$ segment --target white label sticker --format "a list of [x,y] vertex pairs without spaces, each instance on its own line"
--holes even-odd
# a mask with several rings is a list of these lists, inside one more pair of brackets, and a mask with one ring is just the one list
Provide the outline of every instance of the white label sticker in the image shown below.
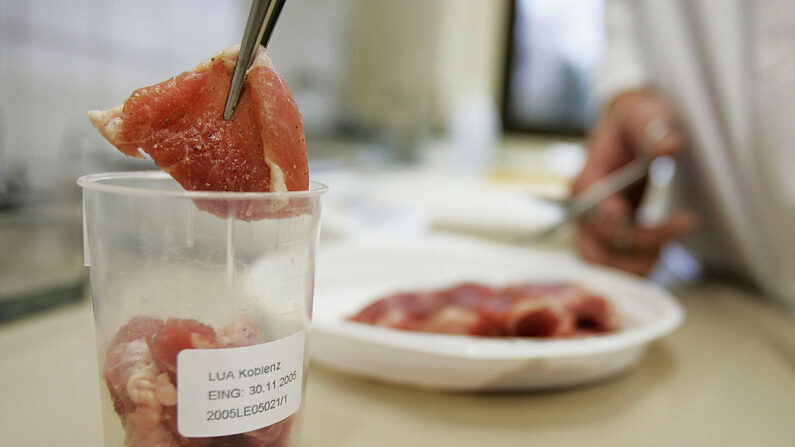
[[301,403],[305,335],[302,331],[283,339],[252,346],[217,349],[187,349],[180,351],[177,358],[178,430],[183,437],[213,437],[243,433],[259,429],[281,421],[297,411]]

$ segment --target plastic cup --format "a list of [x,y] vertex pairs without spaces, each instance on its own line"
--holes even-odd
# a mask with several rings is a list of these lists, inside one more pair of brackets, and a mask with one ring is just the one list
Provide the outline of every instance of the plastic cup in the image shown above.
[[319,234],[320,198],[326,186],[312,182],[308,191],[277,193],[187,192],[163,172],[135,172],[87,175],[77,181],[83,189],[85,262],[90,268],[90,283],[96,330],[105,446],[151,447],[179,445],[209,447],[214,445],[277,447],[300,445],[302,405],[307,370],[307,343],[312,307],[315,253]]

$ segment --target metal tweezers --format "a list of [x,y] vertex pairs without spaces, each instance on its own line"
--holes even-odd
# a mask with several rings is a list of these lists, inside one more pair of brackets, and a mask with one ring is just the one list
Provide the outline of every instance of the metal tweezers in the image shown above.
[[644,155],[640,155],[636,159],[616,170],[607,176],[599,180],[574,197],[564,201],[557,202],[564,210],[564,218],[559,222],[537,233],[525,238],[524,241],[532,241],[546,239],[570,222],[584,215],[596,207],[605,199],[631,186],[644,178],[648,173],[651,157]]
[[616,193],[620,192],[642,180],[648,175],[653,161],[652,154],[654,146],[662,140],[669,132],[669,128],[661,118],[656,118],[647,124],[645,131],[645,138],[638,150],[638,154],[635,159],[594,183],[587,188],[568,200],[556,202],[564,211],[564,218],[559,222],[539,232],[522,238],[522,242],[529,242],[541,240],[547,238],[555,233],[570,222],[583,216],[599,205],[602,201]]
[[229,120],[233,114],[238,102],[245,79],[246,73],[252,62],[259,43],[266,47],[269,41],[286,0],[252,0],[251,7],[241,43],[238,57],[224,111],[224,120]]

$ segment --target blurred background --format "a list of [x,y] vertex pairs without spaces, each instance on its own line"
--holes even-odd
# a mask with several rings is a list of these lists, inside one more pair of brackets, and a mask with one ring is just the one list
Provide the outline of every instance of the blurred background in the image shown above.
[[[557,209],[527,196],[566,197],[571,180],[583,165],[582,138],[594,114],[592,90],[604,43],[601,0],[316,0],[288,2],[269,49],[277,68],[290,84],[304,117],[313,178],[331,184],[324,220],[326,238],[372,231],[421,231],[430,227],[469,231],[509,240],[559,219]],[[156,83],[191,68],[220,49],[239,42],[250,2],[195,0],[156,1],[34,0],[0,2],[0,277],[0,298],[4,305],[3,319],[47,303],[81,296],[85,272],[82,267],[80,193],[74,182],[79,175],[98,171],[156,169],[152,162],[123,157],[101,138],[86,119],[86,110],[112,108],[138,87]],[[493,213],[473,212],[472,203],[490,202]],[[363,195],[361,184],[369,185],[369,195]],[[505,214],[506,205],[517,211]]]
[[[597,385],[558,392],[497,395],[444,394],[398,389],[313,369],[308,401],[310,445],[574,445],[792,445],[795,406],[795,340],[791,310],[795,308],[795,183],[791,180],[795,157],[795,1],[784,0],[288,0],[268,49],[276,68],[288,82],[304,117],[311,177],[330,186],[323,202],[320,250],[362,236],[420,236],[445,232],[492,247],[502,244],[534,248],[550,258],[601,263],[632,271],[672,289],[688,316],[680,331],[653,348],[633,372]],[[251,0],[1,0],[0,9],[0,383],[7,383],[0,418],[9,422],[0,431],[30,442],[0,441],[0,445],[99,445],[95,354],[86,348],[93,335],[83,259],[81,192],[75,181],[81,175],[106,171],[158,169],[152,161],[127,158],[100,137],[85,112],[117,106],[137,88],[165,81],[241,40]],[[598,211],[542,240],[533,237],[566,221],[565,203],[586,163],[586,132],[609,137],[590,141],[590,154],[600,153],[596,140],[609,150],[592,182],[668,137],[683,148],[676,161],[645,163],[646,188],[630,188],[621,198],[644,204],[618,226]],[[701,230],[684,239],[685,231],[652,227],[672,218],[672,211],[693,210]],[[628,91],[625,114],[611,122],[601,119],[597,96],[614,104]],[[585,255],[586,225],[601,256]],[[27,314],[80,300],[80,304],[22,319]],[[658,139],[648,133],[655,120],[664,124]],[[588,364],[571,360],[570,371],[576,374]],[[762,297],[791,303],[789,307],[773,305]],[[374,364],[387,357],[367,353]],[[547,370],[547,361],[526,362]]]

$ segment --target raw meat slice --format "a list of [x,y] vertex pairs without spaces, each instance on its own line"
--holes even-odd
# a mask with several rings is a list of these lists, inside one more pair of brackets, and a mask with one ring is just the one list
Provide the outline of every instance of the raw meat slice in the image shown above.
[[273,444],[281,437],[282,431],[285,426],[284,421],[257,430],[245,433],[241,436],[248,438],[247,441],[253,445],[264,447]]
[[218,438],[214,439],[210,447],[286,447],[286,442],[289,435],[292,423],[292,417],[291,417],[265,428],[243,434]]
[[[224,121],[222,115],[239,48],[235,46],[223,50],[194,69],[156,85],[137,89],[122,105],[103,111],[94,110],[88,113],[92,123],[108,141],[129,156],[143,158],[140,150],[150,155],[158,166],[168,173],[187,190],[251,192],[308,190],[308,174],[305,138],[301,116],[287,84],[275,70],[263,47],[258,48],[235,112],[230,120]],[[253,202],[237,203],[236,216],[244,220],[257,220],[287,204],[274,202],[268,210]],[[197,202],[200,207],[223,217],[228,213],[228,203],[207,200]]]
[[163,326],[164,322],[160,319],[142,316],[137,316],[132,318],[129,322],[120,328],[109,345],[112,347],[122,343],[128,343],[135,340],[145,339],[147,335],[153,332]]
[[125,444],[130,447],[181,447],[174,433],[162,424],[164,410],[176,405],[176,388],[168,375],[162,372],[155,363],[146,341],[147,338],[164,327],[163,320],[147,317],[135,317],[121,328],[111,342],[106,355],[104,376],[116,411],[121,416],[126,436]]
[[481,315],[474,309],[456,305],[449,305],[432,314],[417,326],[420,331],[447,334],[476,334],[481,324]]
[[164,424],[178,441],[180,446],[185,447],[207,447],[211,446],[214,440],[213,438],[187,438],[182,436],[178,431],[177,410],[177,406],[165,407],[163,414]]
[[104,375],[115,410],[118,414],[122,415],[132,411],[136,405],[128,394],[128,383],[133,376],[142,372],[154,363],[144,338],[163,325],[162,320],[146,317],[136,317],[120,328],[108,347],[105,360]]
[[466,283],[437,291],[404,292],[376,300],[348,320],[397,329],[424,332],[497,337],[502,336],[551,338],[581,336],[614,331],[620,327],[619,315],[608,301],[577,286],[563,283],[527,283],[515,284],[499,289],[476,283]]
[[493,288],[485,285],[474,283],[464,283],[453,287],[436,292],[437,299],[447,303],[470,307],[475,306],[481,302],[493,298],[497,295],[497,291]]
[[263,342],[258,326],[254,320],[250,316],[243,315],[238,320],[233,323],[223,327],[218,330],[218,343],[223,347],[238,347],[255,345]]
[[132,447],[285,447],[292,423],[292,417],[267,427],[238,435],[213,438],[185,438],[178,432],[177,421],[176,357],[182,349],[197,348],[207,349],[253,345],[264,341],[255,321],[246,315],[236,321],[215,331],[209,326],[194,320],[170,318],[165,321],[148,317],[135,317],[119,329],[109,346],[104,367],[104,376],[113,401],[115,411],[119,414],[125,431],[125,446]]
[[203,324],[195,320],[188,320],[173,318],[169,318],[164,325],[148,335],[146,341],[154,361],[162,371],[166,371],[174,382],[176,382],[177,356],[182,349],[210,349],[218,347],[216,334],[212,327]]
[[172,432],[161,423],[161,413],[154,409],[146,407],[140,407],[125,417],[123,423],[125,430],[125,445],[129,447],[181,447],[183,446]]
[[545,337],[549,338],[569,335],[573,319],[558,302],[541,297],[516,299],[508,312],[506,323],[506,331],[508,335],[524,337]]
[[600,298],[583,290],[581,294],[577,295],[573,295],[564,300],[564,305],[569,312],[572,313],[575,320],[575,331],[588,333],[589,331],[604,332],[612,330],[620,325],[620,317],[614,308],[607,301]]

